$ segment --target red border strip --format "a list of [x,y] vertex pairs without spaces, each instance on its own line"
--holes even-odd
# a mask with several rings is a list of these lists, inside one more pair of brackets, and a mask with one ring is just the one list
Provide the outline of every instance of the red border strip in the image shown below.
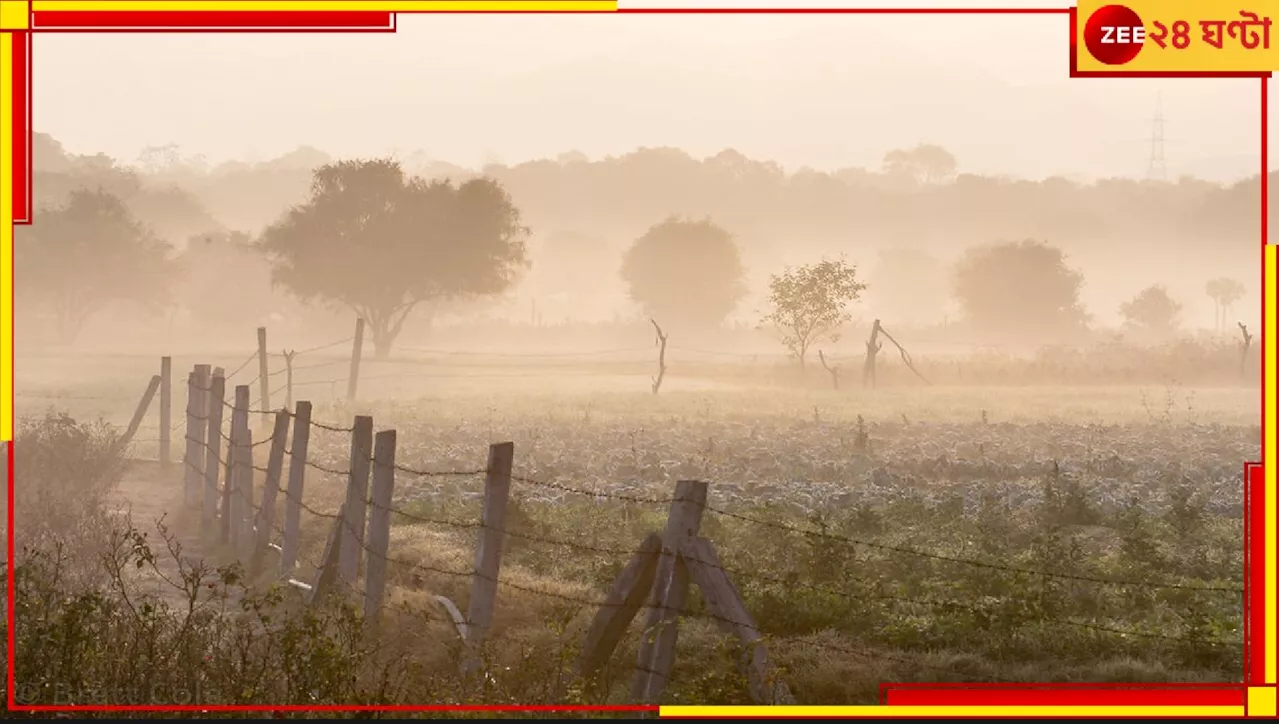
[[368,32],[373,31],[395,31],[395,13],[383,11],[34,11],[32,15],[32,29],[54,31],[121,31],[158,30],[168,32],[186,30],[233,30],[237,32],[295,30]]
[[11,32],[12,48],[11,67],[13,90],[12,147],[12,204],[14,224],[31,224],[32,212],[31,208],[33,181],[30,154],[31,135],[30,70],[30,35],[26,32]]
[[999,705],[1022,706],[1244,706],[1247,696],[1244,686],[1236,685],[1230,687],[1158,684],[1122,684],[1113,686],[1096,684],[1070,685],[1005,684],[982,687],[966,684],[957,685],[935,684],[916,686],[891,684],[884,687],[881,694],[884,703],[891,706],[984,706]]

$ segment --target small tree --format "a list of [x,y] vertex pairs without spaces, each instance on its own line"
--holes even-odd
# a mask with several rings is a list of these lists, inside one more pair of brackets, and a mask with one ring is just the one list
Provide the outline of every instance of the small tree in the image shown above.
[[1139,292],[1134,298],[1120,306],[1120,313],[1128,325],[1151,335],[1168,335],[1177,329],[1177,318],[1182,306],[1174,301],[1163,285],[1154,285]]
[[781,274],[771,275],[769,302],[770,310],[762,320],[762,324],[771,324],[782,333],[782,343],[799,361],[803,370],[807,352],[813,343],[822,339],[837,341],[839,327],[850,320],[850,316],[845,310],[848,304],[856,299],[868,287],[857,279],[856,266],[840,260],[824,260],[818,263],[787,269]]
[[494,180],[477,179],[458,184],[407,177],[397,162],[389,160],[344,161],[323,166],[315,171],[309,200],[293,208],[265,231],[259,243],[272,262],[272,279],[304,301],[317,297],[352,310],[368,323],[377,357],[385,359],[411,310],[427,301],[501,293],[514,282],[516,270],[526,265],[525,228],[507,193]]
[[19,227],[15,245],[16,292],[20,299],[51,314],[58,341],[71,343],[94,314],[112,302],[132,302],[158,306],[166,297],[169,247],[134,217],[119,198],[106,192],[80,189],[71,192],[65,204],[39,212],[36,222],[28,227]]
[[731,233],[709,220],[693,221],[673,217],[654,226],[632,244],[625,254],[620,272],[632,299],[642,305],[650,316],[660,320],[665,327],[707,329],[720,325],[745,293],[744,270],[737,245]]
[[1230,307],[1244,295],[1245,289],[1241,282],[1228,278],[1218,278],[1207,282],[1205,289],[1206,293],[1215,301],[1215,331],[1222,332],[1226,327],[1226,320]]

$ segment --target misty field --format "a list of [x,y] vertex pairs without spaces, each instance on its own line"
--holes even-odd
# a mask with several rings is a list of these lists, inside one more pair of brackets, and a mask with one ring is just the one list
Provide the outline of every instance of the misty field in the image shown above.
[[[659,396],[649,394],[645,360],[555,366],[494,358],[447,373],[410,361],[365,362],[359,403],[342,402],[343,385],[324,383],[327,363],[341,379],[346,361],[336,354],[299,373],[293,399],[315,400],[314,420],[342,429],[359,413],[398,433],[388,608],[377,636],[366,633],[354,612],[303,609],[273,572],[249,581],[230,568],[200,573],[191,596],[164,594],[144,604],[143,580],[190,591],[194,568],[167,563],[163,537],[189,541],[200,523],[181,510],[181,472],[158,473],[153,462],[122,463],[84,482],[91,456],[66,454],[65,445],[97,446],[100,465],[156,365],[155,357],[93,359],[48,358],[19,363],[19,415],[29,418],[18,439],[18,539],[30,537],[23,521],[51,508],[49,487],[94,485],[106,492],[99,508],[58,508],[63,530],[80,514],[74,538],[112,553],[105,568],[85,554],[61,564],[100,591],[87,595],[37,559],[18,578],[17,682],[46,682],[45,690],[119,692],[139,676],[167,691],[197,692],[201,703],[451,703],[626,703],[641,631],[637,620],[595,686],[584,686],[572,672],[584,634],[612,581],[646,534],[662,530],[677,479],[711,482],[702,528],[765,638],[768,654],[799,703],[874,703],[882,681],[1239,681],[1242,673],[1242,463],[1260,457],[1257,390],[1249,386],[907,386],[830,389],[821,368],[802,386],[745,384],[740,376],[671,375]],[[515,442],[515,474],[494,623],[480,683],[457,674],[458,637],[434,595],[467,605],[488,444]],[[746,703],[750,699],[737,645],[718,631],[714,614],[694,592],[680,625],[675,666],[663,700],[675,703]],[[311,575],[344,492],[350,435],[317,428],[313,433],[304,508],[300,575]],[[155,458],[153,412],[129,450],[135,458]],[[119,499],[126,498],[147,546],[120,532]],[[69,435],[97,418],[112,422],[91,434]],[[185,389],[175,384],[174,421],[180,423]],[[42,417],[49,409],[69,412],[76,425]],[[227,384],[246,384],[257,372],[251,364]],[[199,359],[235,369],[242,359]],[[175,380],[194,363],[174,359]],[[63,437],[35,434],[54,425]],[[122,646],[98,646],[103,635]]]

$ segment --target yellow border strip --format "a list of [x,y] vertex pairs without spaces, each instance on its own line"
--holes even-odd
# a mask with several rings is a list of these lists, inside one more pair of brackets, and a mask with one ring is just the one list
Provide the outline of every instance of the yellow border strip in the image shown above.
[[511,12],[515,11],[554,12],[604,12],[617,10],[616,0],[50,0],[32,0],[32,11],[92,11],[97,12],[118,11],[327,11],[414,12]]
[[13,34],[0,32],[0,57],[6,61],[0,75],[0,442],[13,440],[14,410],[12,365],[14,361],[13,338],[13,311],[10,307],[13,296],[13,272],[12,265],[14,222],[14,210],[12,206],[12,189],[15,183],[24,181],[13,178],[12,147],[13,84],[7,61],[13,57]]

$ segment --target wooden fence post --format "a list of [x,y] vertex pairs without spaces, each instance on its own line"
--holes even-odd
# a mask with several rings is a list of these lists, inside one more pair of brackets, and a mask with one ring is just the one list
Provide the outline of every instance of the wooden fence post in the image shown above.
[[284,409],[289,410],[293,410],[293,398],[292,394],[293,386],[293,360],[296,353],[288,350],[283,350],[283,356],[286,366],[285,403]]
[[[197,470],[203,476],[203,445],[209,410],[209,398],[211,391],[211,381],[212,375],[211,366],[206,364],[196,364],[194,368],[196,385],[198,394],[193,408],[197,418],[197,423],[195,436],[198,443],[200,457],[195,458]],[[195,504],[198,508],[200,504],[200,493],[196,494]]]
[[240,431],[247,428],[249,397],[249,385],[237,385],[235,389],[235,399],[232,413],[231,428],[231,446],[228,457],[222,494],[222,508],[220,523],[220,539],[222,543],[231,545],[234,549],[238,541],[240,529],[239,520],[243,514],[240,505],[244,501],[236,494],[236,479],[239,469],[239,459],[246,451],[243,446],[244,438]]
[[206,425],[205,429],[204,490],[202,512],[202,531],[208,541],[213,541],[217,534],[218,510],[218,481],[222,442],[221,428],[225,403],[225,377],[221,374],[212,374],[207,401]]
[[739,592],[730,580],[717,555],[713,544],[706,538],[699,537],[682,540],[680,555],[689,568],[692,579],[702,591],[704,601],[710,613],[714,615],[721,630],[737,636],[745,650],[742,664],[754,702],[766,705],[794,703],[794,698],[769,661],[761,633],[747,610]]
[[196,461],[204,459],[198,455],[200,448],[195,437],[200,427],[200,422],[197,418],[198,399],[206,393],[198,389],[197,374],[194,370],[188,375],[187,390],[185,437],[185,445],[183,458],[184,504],[190,510],[198,506],[199,496],[199,477],[203,471]]
[[357,318],[353,344],[347,391],[347,399],[352,400],[356,399],[357,388],[362,351],[365,322],[364,318]]
[[171,438],[172,372],[172,358],[164,355],[161,359],[160,407],[159,412],[159,457],[162,468],[168,468],[172,465]]
[[254,503],[255,475],[254,457],[253,430],[246,422],[241,435],[242,440],[241,453],[237,459],[236,489],[234,493],[240,502],[240,515],[233,520],[233,525],[239,527],[239,539],[235,548],[236,556],[246,561],[250,559],[255,536],[253,527],[256,513]]
[[115,443],[116,451],[123,451],[128,445],[136,433],[156,392],[160,385],[162,378],[158,375],[153,375],[142,397],[126,430]]
[[291,575],[296,563],[300,539],[300,517],[308,450],[312,404],[308,401],[298,401],[295,412],[290,456],[288,482],[286,494],[283,537],[281,555],[281,574],[287,576]]
[[662,541],[662,548],[653,584],[649,611],[638,653],[632,697],[635,701],[646,704],[658,702],[674,663],[679,617],[683,612],[688,593],[690,578],[688,568],[679,555],[683,542],[697,537],[707,497],[707,483],[700,481],[678,481]]
[[261,571],[262,562],[268,548],[276,519],[276,503],[279,489],[290,417],[289,411],[281,409],[276,414],[268,460],[262,500],[255,523],[256,533],[250,569],[255,575]]
[[357,416],[354,421],[350,455],[348,488],[345,509],[346,530],[340,556],[339,574],[348,585],[355,585],[358,579],[363,545],[370,469],[372,461],[373,421],[370,416]]
[[375,437],[371,505],[367,535],[368,542],[365,584],[364,618],[370,622],[377,621],[384,597],[389,550],[392,500],[395,476],[396,430],[379,431]]
[[652,532],[644,540],[612,585],[593,621],[584,640],[578,670],[583,679],[591,682],[599,670],[606,663],[652,589],[662,542],[661,536]]
[[505,535],[505,516],[510,487],[514,453],[513,442],[491,444],[488,458],[484,497],[481,519],[481,530],[476,552],[471,594],[468,606],[468,633],[467,652],[462,668],[464,674],[474,671],[480,664],[481,648],[493,618],[500,570],[503,539]]
[[267,345],[267,329],[260,326],[257,330],[258,352],[258,363],[259,371],[258,375],[260,394],[261,425],[265,427],[271,419],[269,394],[270,390]]
[[315,581],[312,585],[309,605],[314,605],[322,602],[330,594],[340,578],[339,567],[340,554],[343,543],[345,523],[345,502],[338,511],[327,539],[322,559],[316,575]]

